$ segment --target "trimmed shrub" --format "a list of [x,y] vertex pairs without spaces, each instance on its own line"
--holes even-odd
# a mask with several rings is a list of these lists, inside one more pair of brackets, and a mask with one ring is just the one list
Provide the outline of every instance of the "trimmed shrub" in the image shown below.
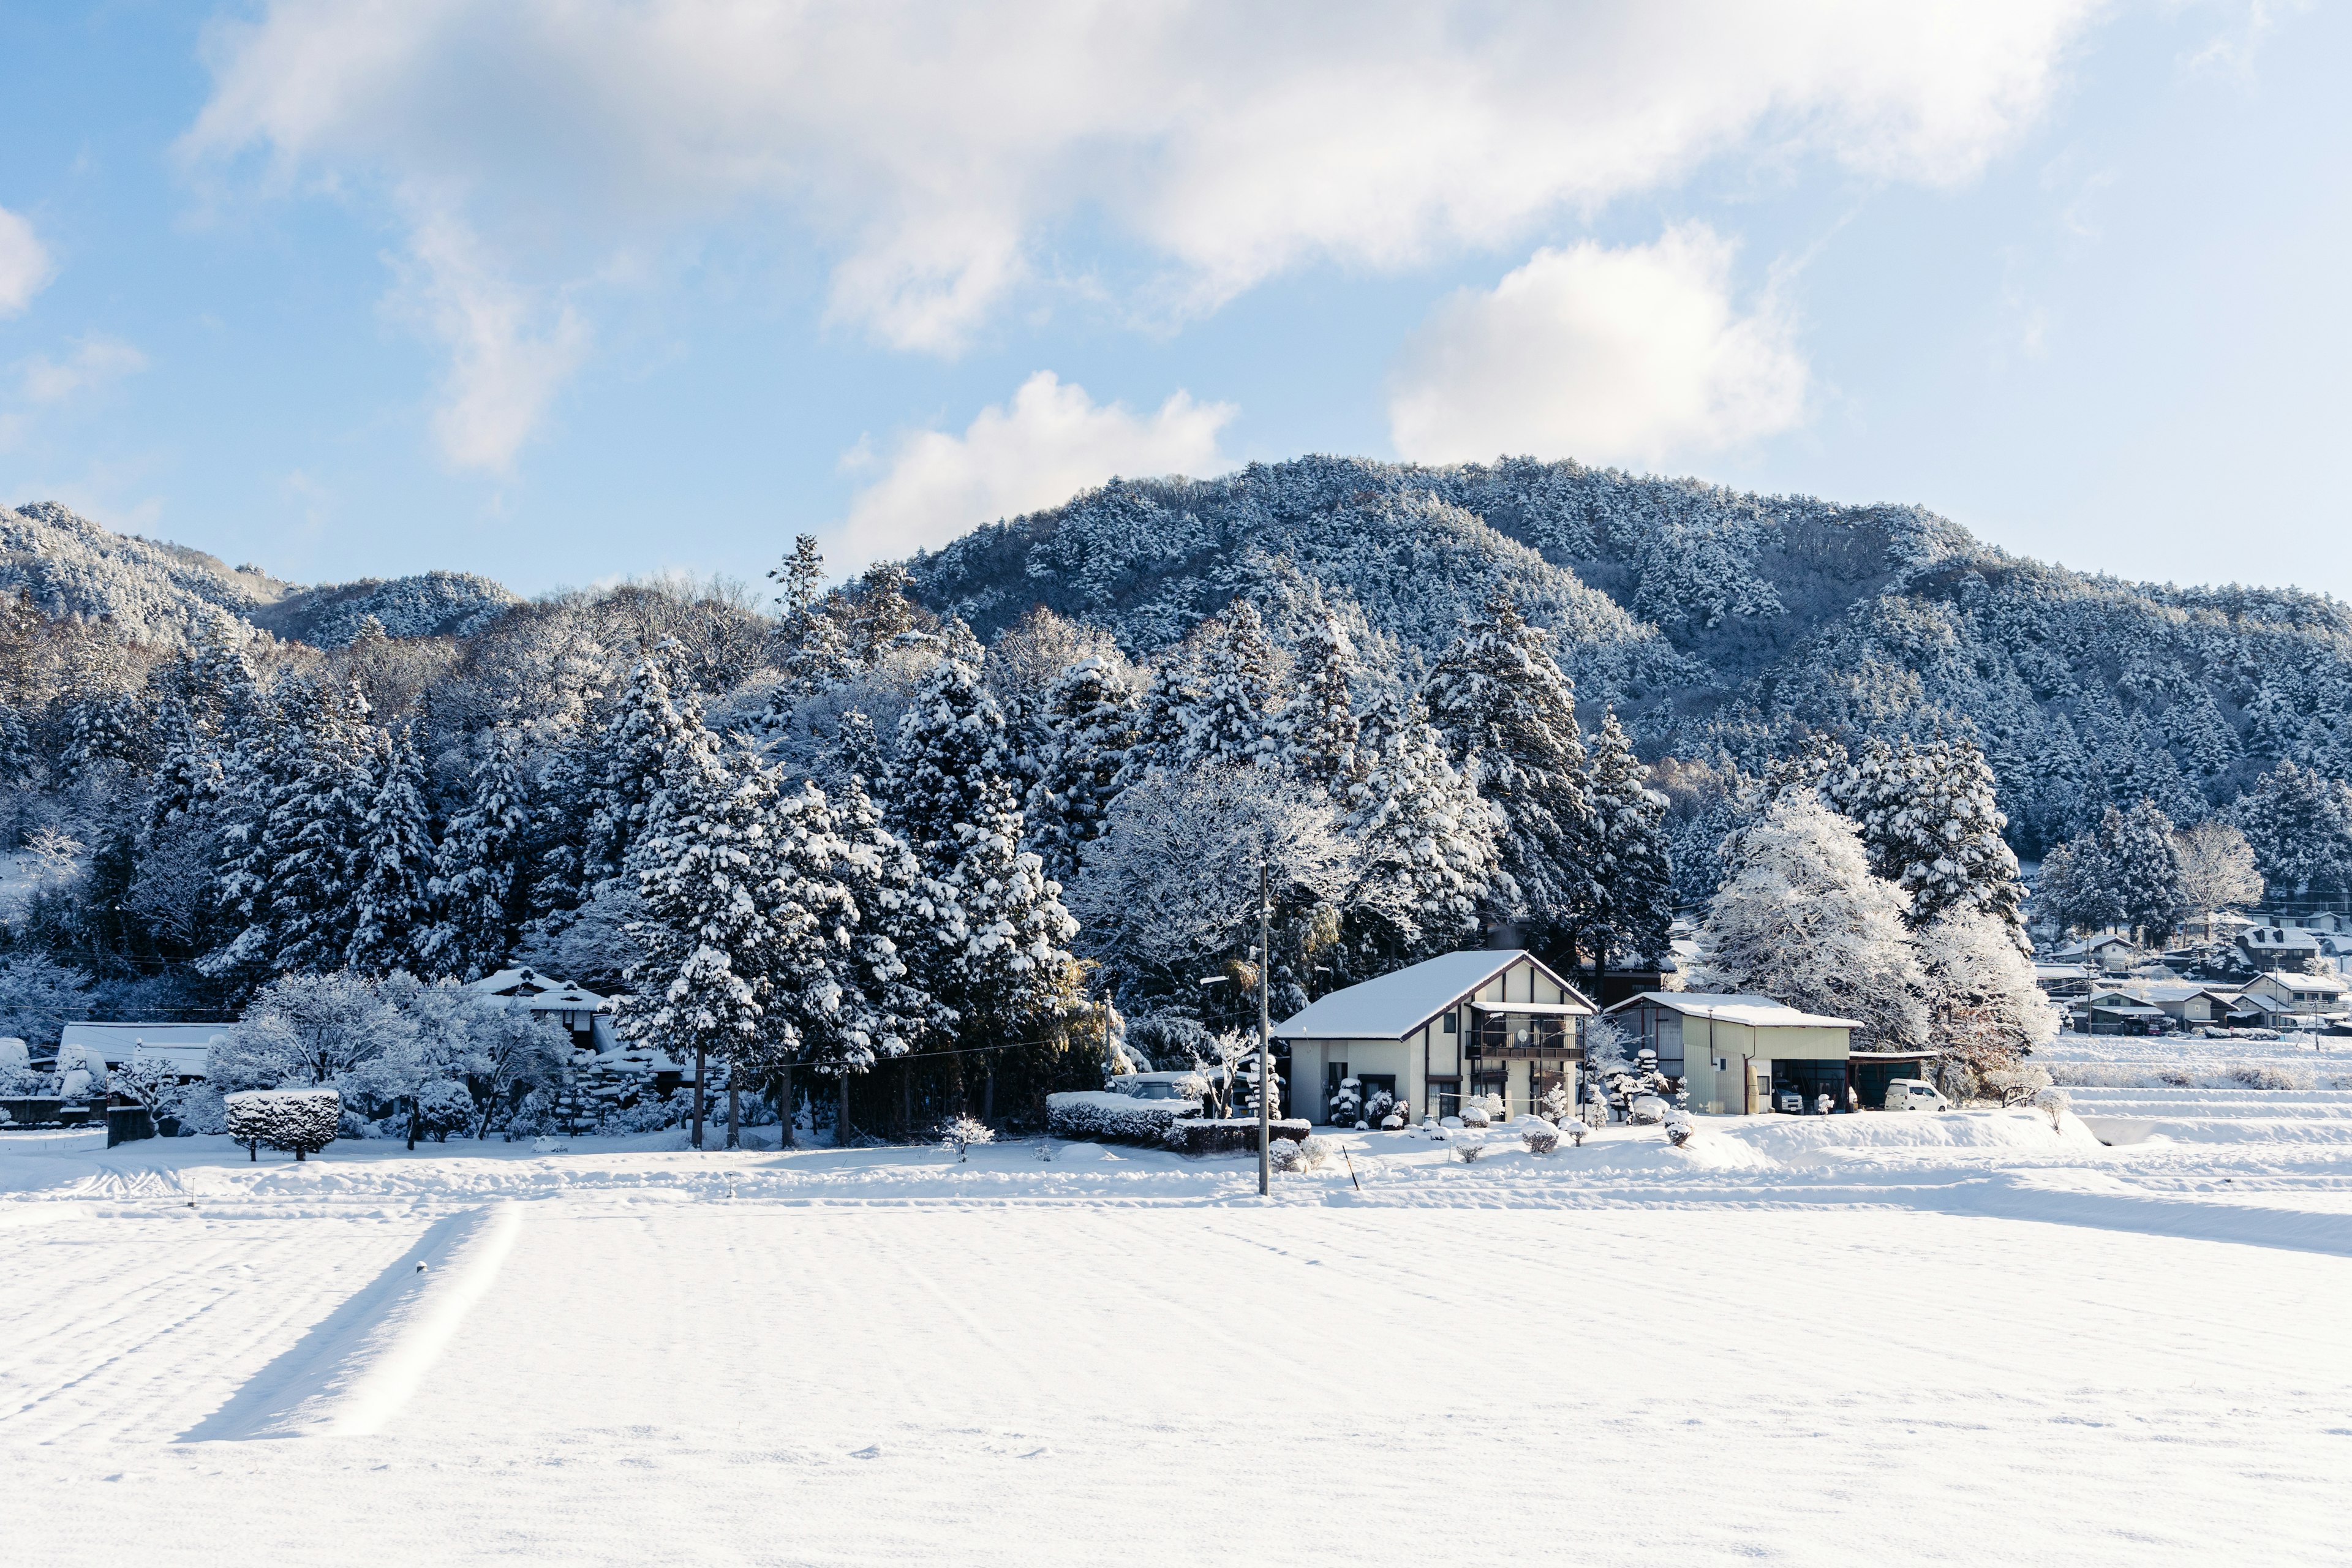
[[1522,1140],[1528,1152],[1535,1155],[1548,1155],[1555,1152],[1559,1146],[1560,1135],[1558,1128],[1540,1122],[1534,1122],[1521,1127]]
[[[1256,1152],[1259,1124],[1255,1117],[1239,1117],[1227,1119],[1179,1120],[1171,1122],[1163,1137],[1163,1145],[1192,1156]],[[1311,1133],[1311,1124],[1302,1118],[1276,1120],[1270,1124],[1273,1141],[1301,1142]]]
[[1486,1129],[1491,1124],[1491,1118],[1486,1107],[1476,1100],[1469,1100],[1463,1104],[1459,1119],[1462,1126],[1468,1129]]
[[1142,1143],[1160,1143],[1178,1122],[1198,1117],[1202,1107],[1193,1101],[1146,1100],[1110,1091],[1069,1091],[1047,1096],[1047,1131],[1055,1136],[1076,1140],[1105,1139]]
[[250,1157],[257,1158],[257,1147],[265,1144],[281,1152],[292,1152],[299,1162],[333,1142],[338,1134],[341,1117],[340,1095],[331,1089],[240,1091],[224,1096],[229,1136],[247,1145]]
[[1454,1156],[1465,1164],[1476,1163],[1487,1150],[1484,1133],[1470,1131],[1453,1142]]

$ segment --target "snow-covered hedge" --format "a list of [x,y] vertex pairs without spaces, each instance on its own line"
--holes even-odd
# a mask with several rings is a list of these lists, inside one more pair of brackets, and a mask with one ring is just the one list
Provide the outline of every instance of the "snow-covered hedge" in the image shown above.
[[299,1161],[332,1142],[338,1135],[341,1117],[340,1094],[331,1089],[238,1091],[223,1097],[229,1136],[247,1145],[250,1153],[264,1144],[279,1151],[294,1152]]
[[1048,1131],[1056,1136],[1076,1139],[1104,1139],[1160,1144],[1177,1120],[1197,1117],[1202,1108],[1197,1102],[1178,1100],[1147,1100],[1111,1091],[1074,1091],[1050,1094],[1047,1100]]
[[[1171,1124],[1165,1136],[1166,1146],[1190,1155],[1243,1152],[1255,1154],[1258,1145],[1259,1123],[1254,1116],[1222,1119],[1189,1119]],[[1276,1119],[1271,1123],[1272,1140],[1303,1142],[1311,1133],[1311,1125],[1305,1118]]]

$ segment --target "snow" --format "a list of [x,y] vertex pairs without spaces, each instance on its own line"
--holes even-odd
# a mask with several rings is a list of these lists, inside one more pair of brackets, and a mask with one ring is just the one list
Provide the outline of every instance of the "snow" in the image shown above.
[[1859,1027],[1855,1020],[1808,1013],[1784,1005],[1764,995],[1726,993],[1643,992],[1610,1008],[1612,1012],[1646,1001],[1683,1014],[1759,1027]]
[[1441,955],[1331,993],[1275,1027],[1276,1036],[1294,1039],[1339,1038],[1393,1038],[1426,1021],[1528,954],[1518,950],[1475,950]]
[[[1610,1128],[1543,1156],[1499,1136],[1474,1165],[1419,1131],[1338,1135],[1349,1153],[1255,1196],[1255,1162],[1053,1141],[922,1149],[686,1153],[671,1134],[532,1144],[337,1142],[302,1165],[206,1137],[103,1147],[103,1133],[0,1134],[0,1448],[11,1481],[10,1553],[26,1561],[694,1563],[1419,1561],[1548,1558],[1603,1477],[1643,1478],[1641,1511],[1591,1560],[1634,1564],[2321,1562],[2339,1553],[2352,1352],[2336,1326],[2352,1278],[2352,1090],[2116,1089],[2072,1089],[2080,1110],[2164,1121],[2164,1138],[2109,1147],[2084,1119],[2034,1110],[1706,1119],[1679,1151],[1653,1129]],[[1535,1356],[1463,1342],[1465,1324],[1611,1323],[1608,1354],[1573,1331]]]

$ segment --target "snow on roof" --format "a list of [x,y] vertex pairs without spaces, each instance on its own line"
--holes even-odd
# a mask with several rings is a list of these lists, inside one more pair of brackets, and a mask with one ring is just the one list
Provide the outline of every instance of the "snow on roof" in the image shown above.
[[2352,988],[2352,984],[2337,976],[2279,972],[2258,978],[2254,984],[2266,978],[2296,992],[2307,994],[2336,994]]
[[2117,994],[2128,994],[2151,1003],[2183,1002],[2200,994],[2230,995],[2228,991],[2217,991],[2215,987],[2192,982],[2135,981],[2116,989]]
[[2088,977],[2088,970],[2081,965],[2052,963],[2033,965],[2037,979],[2084,979]]
[[1647,1001],[1687,1016],[1705,1017],[1758,1027],[1860,1027],[1858,1020],[1806,1013],[1762,994],[1681,992],[1643,992],[1606,1010],[1612,1013]]
[[2137,1003],[2122,1004],[2094,1003],[2090,1010],[2096,1013],[2126,1016],[2147,1017],[2152,1018],[2165,1016],[2159,1008]]
[[77,1046],[95,1048],[110,1067],[129,1062],[140,1056],[179,1061],[192,1059],[200,1065],[212,1044],[225,1041],[233,1025],[226,1022],[196,1023],[108,1021],[68,1023],[60,1030],[60,1052]]
[[1523,949],[1468,951],[1444,955],[1331,993],[1275,1027],[1275,1034],[1286,1038],[1399,1038],[1517,963],[1526,959],[1552,973]]
[[534,1011],[575,1010],[601,1010],[607,999],[571,983],[538,973],[526,966],[502,970],[462,987],[476,994],[518,997],[527,1001]]

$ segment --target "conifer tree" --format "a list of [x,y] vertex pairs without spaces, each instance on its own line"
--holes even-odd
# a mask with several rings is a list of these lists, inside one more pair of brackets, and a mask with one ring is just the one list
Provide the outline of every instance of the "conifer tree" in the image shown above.
[[1117,799],[1139,734],[1139,700],[1117,663],[1091,657],[1071,665],[1048,687],[1042,707],[1046,737],[1039,773],[1025,798],[1031,837],[1051,877],[1066,882],[1075,876],[1087,844],[1102,833],[1107,814]]
[[474,772],[467,806],[449,820],[436,856],[432,888],[437,916],[426,953],[428,966],[439,973],[471,979],[496,970],[512,947],[529,905],[528,865],[531,816],[513,731],[503,722],[490,731]]
[[370,743],[364,700],[354,687],[321,687],[307,679],[298,682],[282,704],[278,736],[263,771],[271,782],[262,811],[236,824],[230,868],[223,879],[223,903],[244,925],[225,951],[213,956],[211,973],[253,977],[340,968],[350,945],[356,913],[349,896],[371,791],[366,762]]
[[1672,870],[1665,831],[1666,799],[1649,788],[1629,739],[1612,710],[1606,712],[1587,752],[1590,781],[1591,875],[1595,896],[1590,919],[1592,950],[1603,970],[1612,952],[1622,950],[1643,963],[1655,963],[1665,954],[1672,917]]
[[1969,740],[1938,740],[1918,748],[1906,736],[1892,746],[1874,737],[1826,785],[1826,799],[1858,825],[1874,874],[1894,881],[1912,897],[1910,921],[1920,930],[1953,908],[1973,909],[2000,920],[2024,948],[2021,910],[2024,891],[2015,857],[2001,836],[2008,823],[1997,805],[1994,778],[1980,751]]
[[595,804],[586,831],[583,852],[582,880],[586,887],[623,870],[636,838],[644,832],[673,750],[687,731],[688,723],[673,702],[665,660],[675,645],[665,644],[635,662],[618,703],[598,738]]
[[1578,934],[1597,907],[1600,893],[1591,873],[1592,816],[1573,686],[1549,652],[1549,634],[1526,623],[1507,600],[1498,596],[1488,604],[1489,625],[1459,637],[1431,673],[1425,691],[1431,722],[1444,738],[1448,754],[1475,787],[1503,816],[1502,864],[1521,901],[1507,912],[1530,916],[1538,924],[1542,946],[1563,945],[1572,959]]
[[970,663],[942,658],[925,679],[900,720],[889,767],[884,805],[891,825],[922,858],[933,876],[952,860],[962,839],[961,828],[976,824],[982,784],[1003,776],[1004,721],[998,706]]
[[1185,763],[1277,765],[1279,759],[1279,739],[1274,716],[1277,706],[1275,650],[1257,609],[1248,600],[1236,600],[1228,610],[1221,631],[1206,646],[1193,691],[1185,709],[1181,756]]
[[1121,791],[1156,774],[1163,774],[1181,767],[1186,720],[1196,695],[1192,675],[1183,648],[1171,650],[1152,671],[1139,701],[1135,740],[1130,747],[1118,784]]
[[2352,784],[2326,777],[2294,761],[2284,761],[2233,806],[2231,818],[2243,830],[2262,879],[2273,889],[2300,896],[2352,884]]
[[2153,801],[2142,799],[2126,812],[2108,807],[2098,832],[2098,847],[2121,912],[2143,942],[2162,938],[2177,928],[2182,917],[2179,866],[2171,821]]
[[373,795],[362,826],[353,894],[356,913],[348,958],[349,968],[369,974],[387,974],[396,971],[420,972],[432,918],[431,884],[435,854],[423,793],[423,770],[412,727],[397,734],[378,731],[374,743]]
[[1350,822],[1360,844],[1364,869],[1349,900],[1361,953],[1376,963],[1404,964],[1474,943],[1479,934],[1482,902],[1514,897],[1499,853],[1501,822],[1467,777],[1451,764],[1438,731],[1409,714],[1382,738],[1381,752],[1370,760]]
[[1283,758],[1288,768],[1330,791],[1335,799],[1343,799],[1358,773],[1361,725],[1354,707],[1353,683],[1360,668],[1356,650],[1345,629],[1328,613],[1310,622],[1295,652],[1292,700],[1284,710],[1280,725]]

